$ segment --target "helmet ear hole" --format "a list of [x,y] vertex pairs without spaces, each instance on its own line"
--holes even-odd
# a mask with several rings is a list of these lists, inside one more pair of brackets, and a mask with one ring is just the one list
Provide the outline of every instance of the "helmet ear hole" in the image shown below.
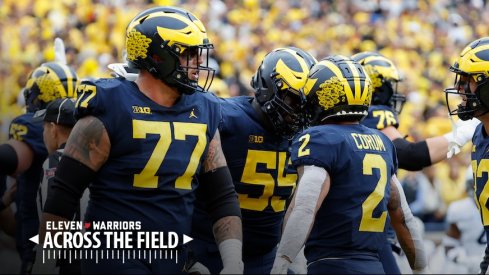
[[478,85],[476,94],[479,99],[479,100],[486,109],[489,109],[489,80],[487,79],[482,83],[481,83]]

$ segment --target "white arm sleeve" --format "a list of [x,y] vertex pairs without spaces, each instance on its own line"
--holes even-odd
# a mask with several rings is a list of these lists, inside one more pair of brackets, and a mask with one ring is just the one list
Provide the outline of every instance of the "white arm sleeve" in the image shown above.
[[424,248],[423,240],[422,235],[420,228],[409,207],[402,187],[395,174],[392,178],[393,182],[395,183],[398,190],[401,202],[401,207],[404,215],[405,221],[414,243],[415,249],[415,260],[413,270],[424,270],[427,266],[427,257]]
[[305,242],[309,232],[313,224],[317,205],[323,184],[328,175],[327,171],[323,168],[314,166],[304,166],[304,172],[298,185],[297,192],[295,196],[295,205],[286,224],[281,240],[279,244],[271,274],[287,274],[287,269],[293,259],[295,259]]
[[221,270],[221,274],[243,274],[244,266],[242,259],[242,241],[237,239],[227,239],[218,244],[219,251],[221,255],[221,259],[223,264],[223,269]]

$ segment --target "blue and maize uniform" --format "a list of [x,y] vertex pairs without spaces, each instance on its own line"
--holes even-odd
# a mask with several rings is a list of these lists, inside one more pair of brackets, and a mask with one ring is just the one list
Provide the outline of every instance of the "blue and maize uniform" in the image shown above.
[[[370,128],[375,129],[382,130],[390,126],[397,128],[399,127],[399,121],[397,113],[393,111],[391,107],[384,105],[373,105],[369,107],[367,118],[366,116],[360,123]],[[395,232],[390,224],[390,218],[388,215],[387,227],[386,231],[387,235],[387,241],[385,249],[383,249],[380,255],[386,273],[396,274],[400,274],[400,270],[391,252],[391,251],[395,251],[398,255],[402,251],[397,243]]]
[[360,123],[370,128],[375,129],[382,130],[390,126],[397,128],[399,127],[399,121],[398,116],[391,107],[384,105],[373,105],[369,107],[368,114]]
[[[477,206],[480,212],[482,221],[486,234],[487,239],[489,240],[489,183],[488,185],[489,177],[489,138],[481,122],[476,128],[472,140],[473,144],[471,154],[471,161],[474,180],[474,189],[475,187],[474,198]],[[481,274],[485,274],[488,268],[489,262],[489,241],[487,248],[486,246],[485,256],[480,266],[481,270]]]
[[[296,167],[311,165],[322,167],[327,171],[331,179],[330,191],[317,212],[314,224],[305,246],[305,255],[309,264],[316,262],[327,264],[320,259],[329,258],[337,258],[349,260],[378,261],[378,252],[385,240],[385,226],[387,218],[387,205],[390,192],[390,181],[397,169],[397,160],[392,142],[382,133],[359,124],[353,125],[329,125],[315,126],[307,129],[294,140],[291,151],[292,163]],[[368,270],[364,271],[377,273],[384,270]]]
[[17,184],[16,199],[17,212],[16,213],[16,242],[17,248],[21,256],[22,266],[22,273],[30,270],[35,259],[35,254],[33,251],[35,244],[28,239],[38,234],[39,228],[39,222],[36,205],[37,190],[42,176],[42,165],[48,154],[43,141],[43,122],[32,122],[33,113],[27,113],[17,117],[11,122],[9,132],[9,139],[13,139],[27,144],[33,152],[33,160],[31,165],[28,170],[16,177]]
[[[289,142],[286,138],[282,138],[267,130],[263,127],[257,114],[252,105],[253,97],[237,97],[228,99],[223,99],[221,104],[223,119],[220,129],[222,147],[232,176],[236,191],[238,193],[242,215],[243,235],[243,257],[245,273],[264,274],[270,272],[274,260],[276,247],[280,239],[282,222],[286,207],[286,201],[291,195],[295,187],[297,176],[296,171],[290,166]],[[212,273],[217,273],[222,269],[222,265],[219,253],[213,237],[211,223],[201,204],[195,211],[192,237],[197,238],[190,245],[196,261],[200,262],[207,266]]]
[[[177,232],[181,241],[184,234],[190,234],[195,197],[194,192],[198,185],[196,178],[207,153],[208,145],[216,133],[221,117],[219,102],[214,95],[203,93],[188,95],[182,94],[174,106],[169,108],[158,105],[141,92],[135,83],[119,78],[113,79],[100,79],[93,82],[85,82],[78,88],[77,117],[92,115],[103,121],[111,143],[109,158],[97,173],[96,179],[90,184],[90,199],[84,221],[141,221],[141,231],[150,231]],[[117,272],[131,272],[176,273],[181,272],[186,255],[180,253],[177,264],[174,259],[162,260],[136,260],[134,268],[126,258],[126,265],[121,265],[121,260],[109,264],[106,271],[113,273],[116,267]],[[88,265],[82,264],[82,270],[89,272],[100,272],[105,269],[99,264]]]

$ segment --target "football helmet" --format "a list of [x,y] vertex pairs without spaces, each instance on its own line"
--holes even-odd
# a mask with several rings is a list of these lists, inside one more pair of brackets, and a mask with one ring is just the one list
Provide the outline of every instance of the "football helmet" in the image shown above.
[[373,89],[372,100],[371,105],[385,105],[391,107],[398,115],[401,111],[406,99],[405,95],[398,93],[397,88],[398,84],[401,80],[398,70],[391,60],[380,54],[375,52],[362,52],[352,56],[351,58],[362,65],[372,81]]
[[251,79],[251,85],[255,91],[255,97],[262,110],[268,118],[274,129],[278,135],[291,138],[296,133],[304,126],[305,119],[302,110],[305,103],[305,98],[301,90],[306,81],[309,70],[316,62],[315,58],[308,53],[300,49],[291,47],[285,48],[278,48],[268,53],[264,58],[261,64]]
[[76,72],[68,66],[58,62],[47,62],[49,63],[44,63],[40,66],[32,71],[23,90],[27,112],[34,112],[41,109],[44,109],[48,103],[58,98],[63,98],[67,97],[74,98],[76,97],[76,88],[78,84],[78,78]]
[[[125,50],[129,66],[138,69],[144,69],[165,83],[176,88],[182,93],[191,94],[197,91],[204,92],[208,90],[214,77],[214,70],[208,66],[210,51],[213,47],[207,36],[206,30],[201,21],[191,13],[181,8],[169,7],[155,7],[138,14],[129,24],[126,30],[126,39]],[[205,81],[201,81],[204,85],[199,87],[197,75],[194,80],[188,77],[188,71],[194,71],[194,74],[205,76]],[[198,55],[199,64],[191,64],[191,59]],[[186,64],[181,65],[180,58],[186,58]]]
[[304,94],[306,97],[306,106],[308,121],[310,125],[318,125],[327,122],[352,121],[359,121],[367,115],[371,100],[373,88],[369,77],[362,66],[358,63],[345,56],[337,55],[332,55],[321,60],[315,65],[310,70],[307,81],[303,89]]
[[[463,49],[459,57],[449,69],[456,74],[455,76],[454,87],[445,89],[446,101],[450,115],[457,115],[462,120],[467,120],[484,114],[489,112],[489,37],[485,37],[472,42]],[[470,78],[476,83],[475,90],[470,90]],[[449,95],[457,94],[457,97],[450,97],[452,100],[457,99],[459,104],[452,104]],[[457,109],[451,109],[456,105]],[[466,99],[464,104],[463,98]]]

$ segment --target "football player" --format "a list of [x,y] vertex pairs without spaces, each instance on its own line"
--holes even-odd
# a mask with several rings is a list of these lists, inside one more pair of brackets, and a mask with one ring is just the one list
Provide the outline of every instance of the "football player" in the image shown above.
[[[53,181],[53,177],[63,153],[66,142],[76,121],[74,116],[75,106],[75,99],[69,98],[57,99],[48,104],[46,108],[36,112],[32,121],[43,121],[43,140],[49,155],[43,164],[42,179],[38,190],[37,199],[37,210],[40,220],[49,188]],[[52,264],[47,264],[47,259],[42,259],[43,253],[36,253],[36,261],[33,268],[33,273],[49,273],[72,274],[78,274],[81,272],[79,259],[74,259],[70,261],[63,259],[48,261]],[[86,208],[86,202],[88,198],[88,193],[86,190],[82,201],[85,203],[80,203],[74,216],[71,220],[82,221],[82,213]],[[38,252],[41,246],[37,246]]]
[[33,116],[36,111],[45,108],[48,103],[58,98],[74,97],[77,83],[77,75],[70,67],[58,62],[48,62],[34,69],[30,75],[25,86],[24,91],[26,106],[26,113],[15,118],[11,123],[9,133],[9,140],[4,144],[0,145],[0,178],[6,175],[15,176],[17,183],[16,204],[17,208],[16,217],[16,236],[17,248],[21,256],[21,273],[30,273],[35,257],[33,250],[35,244],[28,239],[37,234],[39,227],[39,221],[36,209],[36,200],[37,190],[41,178],[42,164],[48,155],[43,142],[43,127],[42,122],[36,122],[32,121]]
[[[442,243],[447,260],[457,265],[460,270],[456,271],[445,269],[449,273],[460,272],[468,274],[475,274],[478,270],[478,265],[487,242],[485,233],[481,222],[480,215],[473,196],[474,192],[474,181],[471,172],[470,177],[466,182],[467,197],[452,203],[448,206],[446,220],[449,227],[442,239]],[[469,167],[468,172],[472,171]],[[450,266],[449,264],[443,266]]]
[[[291,195],[295,187],[297,176],[296,171],[289,165],[290,157],[288,150],[290,138],[303,128],[304,116],[300,113],[305,101],[301,89],[305,83],[309,70],[316,61],[309,53],[297,48],[290,47],[276,49],[267,54],[251,80],[251,84],[255,91],[255,96],[242,96],[222,100],[223,121],[220,128],[223,151],[229,166],[240,204],[243,222],[243,260],[245,265],[244,274],[266,274],[270,273],[281,232],[281,227],[287,200]],[[205,213],[200,206],[194,215],[193,230],[192,236],[196,239],[190,244],[194,261],[205,266],[212,273],[217,273],[222,265],[217,248],[214,244],[211,225]],[[208,272],[200,270],[196,266],[188,271]]]
[[[407,141],[398,130],[399,124],[398,117],[407,98],[397,91],[398,84],[401,80],[398,70],[391,60],[380,54],[375,52],[361,52],[351,57],[362,65],[372,81],[373,90],[371,106],[369,107],[368,114],[361,122],[365,126],[382,131],[385,135],[389,137],[395,145],[399,164],[399,168],[414,171],[420,170],[433,164],[446,159],[448,155],[460,150],[470,139],[473,132],[478,121],[474,120],[467,122],[460,121],[453,132],[414,143]],[[388,243],[385,243],[385,247],[381,252],[381,258],[385,272],[393,274],[400,274],[400,271],[391,252],[393,251],[399,253],[400,249],[397,244],[394,232],[388,224],[387,235]]]
[[299,180],[297,190],[287,211],[284,231],[273,266],[272,274],[285,274],[290,263],[304,243],[309,273],[334,274],[384,273],[378,254],[383,245],[385,225],[389,211],[391,222],[413,269],[420,270],[426,268],[426,257],[416,225],[396,176],[397,162],[394,146],[388,138],[377,130],[369,128],[358,122],[367,115],[372,93],[370,79],[360,64],[346,57],[337,55],[327,57],[318,62],[310,71],[304,90],[306,98],[306,108],[311,126],[294,139],[291,150],[292,163],[297,169]]
[[[477,127],[472,138],[473,145],[471,150],[472,168],[475,183],[475,201],[479,211],[486,234],[486,239],[489,232],[489,210],[488,205],[489,191],[487,184],[489,169],[489,140],[487,136],[489,124],[489,37],[485,37],[476,40],[467,45],[462,51],[459,57],[449,69],[455,74],[454,87],[445,90],[447,105],[450,114],[458,116],[461,120],[465,121],[475,118],[482,121]],[[489,246],[486,246],[485,255],[480,265],[482,275],[488,273],[489,257]]]
[[[230,174],[222,151],[218,125],[221,119],[221,112],[217,98],[206,91],[213,77],[213,71],[208,66],[208,51],[213,48],[202,22],[187,10],[171,7],[160,7],[147,10],[137,15],[127,26],[125,49],[129,66],[140,70],[135,82],[122,78],[114,78],[83,82],[78,89],[79,98],[76,104],[78,120],[68,140],[45,204],[43,220],[47,221],[66,220],[72,217],[81,195],[90,182],[90,199],[84,221],[141,221],[141,231],[175,232],[180,236],[190,233],[196,190],[198,186],[205,195],[206,207],[212,221],[214,236],[222,256],[223,273],[239,273],[243,271],[242,255],[242,235],[239,205]],[[83,260],[82,273],[182,273],[184,261],[140,259],[130,258],[123,265],[121,260]],[[180,243],[178,247],[180,258],[185,256],[185,247]],[[202,87],[197,84],[201,75],[207,78]],[[101,250],[107,247],[106,241],[102,239]],[[41,242],[45,225],[41,223]]]
[[396,148],[399,164],[399,168],[411,171],[417,171],[446,159],[455,153],[458,153],[465,144],[470,141],[475,128],[480,123],[476,120],[472,120],[468,122],[459,121],[456,126],[455,132],[451,132],[441,136],[433,137],[414,143],[407,141],[397,129],[399,125],[398,117],[407,98],[397,91],[398,84],[401,80],[398,70],[391,60],[376,52],[362,52],[351,57],[356,61],[362,65],[372,81],[373,88],[372,101],[367,116],[361,123],[368,127],[380,130],[392,140]]

